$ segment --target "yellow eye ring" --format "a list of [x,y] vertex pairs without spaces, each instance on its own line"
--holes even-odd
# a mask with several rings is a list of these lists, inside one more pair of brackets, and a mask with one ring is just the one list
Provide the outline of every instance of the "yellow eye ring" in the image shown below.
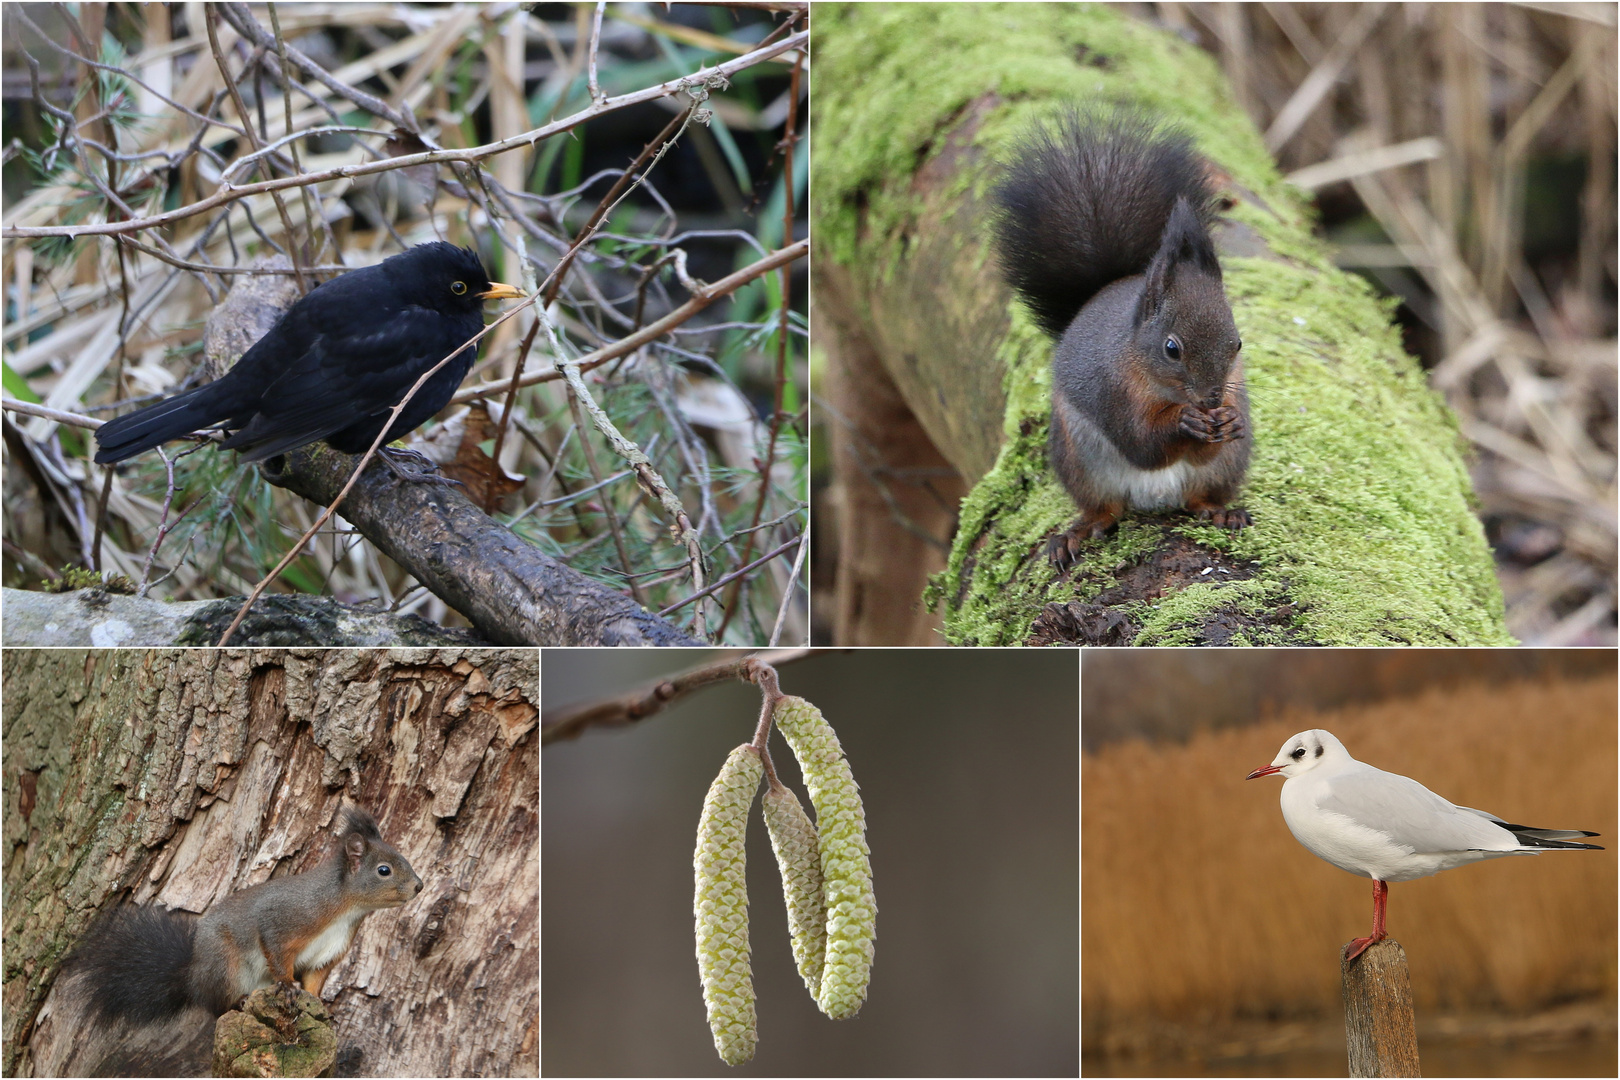
[[463,282],[457,281],[452,283],[451,288],[452,293],[458,296],[465,294],[467,291],[467,285]]

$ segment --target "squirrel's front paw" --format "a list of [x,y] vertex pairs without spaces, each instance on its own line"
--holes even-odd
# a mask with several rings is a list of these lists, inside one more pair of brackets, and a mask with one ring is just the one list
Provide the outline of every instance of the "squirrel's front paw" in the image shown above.
[[1221,406],[1214,409],[1204,410],[1189,406],[1184,406],[1180,416],[1179,429],[1185,436],[1209,443],[1218,443],[1239,440],[1247,435],[1247,422],[1241,410],[1231,406]]

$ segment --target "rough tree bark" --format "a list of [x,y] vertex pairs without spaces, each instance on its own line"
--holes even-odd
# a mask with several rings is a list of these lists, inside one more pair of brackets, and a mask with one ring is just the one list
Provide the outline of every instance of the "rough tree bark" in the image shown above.
[[[817,315],[828,327],[829,385],[842,422],[830,425],[844,503],[865,512],[840,514],[839,644],[901,644],[926,632],[922,621],[874,611],[865,598],[925,595],[941,613],[945,639],[958,644],[1507,644],[1500,593],[1472,497],[1455,420],[1401,346],[1384,305],[1361,279],[1340,272],[1314,237],[1304,195],[1280,181],[1259,137],[1210,58],[1180,39],[1100,5],[876,5],[818,4],[817,178],[812,207]],[[1045,462],[1051,344],[1010,297],[989,244],[989,189],[1016,139],[1064,103],[1129,102],[1190,132],[1230,202],[1215,235],[1243,345],[1253,411],[1254,459],[1243,498],[1257,524],[1232,535],[1184,515],[1131,515],[1111,538],[1092,544],[1071,576],[1058,576],[1043,558],[1044,541],[1076,513]],[[879,491],[872,479],[927,458],[927,450],[949,463],[970,488],[944,569],[917,556],[914,522]],[[894,432],[896,461],[849,462],[875,444],[872,432]]]
[[8,1075],[39,1075],[96,1031],[64,1012],[53,987],[63,961],[97,913],[124,899],[199,912],[230,891],[313,867],[328,851],[331,823],[343,805],[358,804],[376,815],[383,835],[406,856],[425,883],[423,892],[403,907],[369,914],[323,990],[339,1041],[339,1071],[367,1075],[536,1075],[538,1064],[538,825],[537,658],[531,650],[9,650],[4,656],[5,867],[3,1068]]

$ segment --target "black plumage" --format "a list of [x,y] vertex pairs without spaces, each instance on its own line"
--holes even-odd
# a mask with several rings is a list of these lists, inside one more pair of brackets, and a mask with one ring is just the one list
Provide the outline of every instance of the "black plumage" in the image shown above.
[[[194,431],[216,428],[232,433],[221,445],[241,452],[244,463],[260,461],[319,440],[346,454],[368,450],[394,407],[421,375],[481,330],[483,301],[524,295],[512,286],[491,282],[475,252],[436,241],[411,248],[376,265],[345,273],[305,294],[222,378],[113,420],[96,430],[98,464],[114,463]],[[477,358],[476,347],[464,349],[421,388],[389,429],[387,443],[418,427],[447,404]]]

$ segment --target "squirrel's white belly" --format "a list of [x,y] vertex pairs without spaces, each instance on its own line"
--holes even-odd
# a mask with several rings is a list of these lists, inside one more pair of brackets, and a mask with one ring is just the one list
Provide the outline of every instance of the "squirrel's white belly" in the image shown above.
[[1095,477],[1099,490],[1120,497],[1129,509],[1152,510],[1180,508],[1184,503],[1184,494],[1195,468],[1183,460],[1157,470],[1144,470],[1131,465],[1121,457]]
[[1088,471],[1088,478],[1097,493],[1105,500],[1119,499],[1129,509],[1147,511],[1178,508],[1184,505],[1186,489],[1198,468],[1183,459],[1160,469],[1143,469],[1134,465],[1121,454],[1107,438],[1099,432],[1089,457],[1092,466]]
[[1086,482],[1101,501],[1121,501],[1127,509],[1149,511],[1182,508],[1185,504],[1186,492],[1200,472],[1212,466],[1196,465],[1182,459],[1160,469],[1143,469],[1131,463],[1100,428],[1076,409],[1068,419],[1071,436],[1085,446],[1081,457],[1086,463]]
[[296,959],[296,969],[300,972],[324,968],[338,959],[347,949],[352,939],[357,922],[366,914],[368,909],[356,908],[341,916],[330,924],[299,953]]

